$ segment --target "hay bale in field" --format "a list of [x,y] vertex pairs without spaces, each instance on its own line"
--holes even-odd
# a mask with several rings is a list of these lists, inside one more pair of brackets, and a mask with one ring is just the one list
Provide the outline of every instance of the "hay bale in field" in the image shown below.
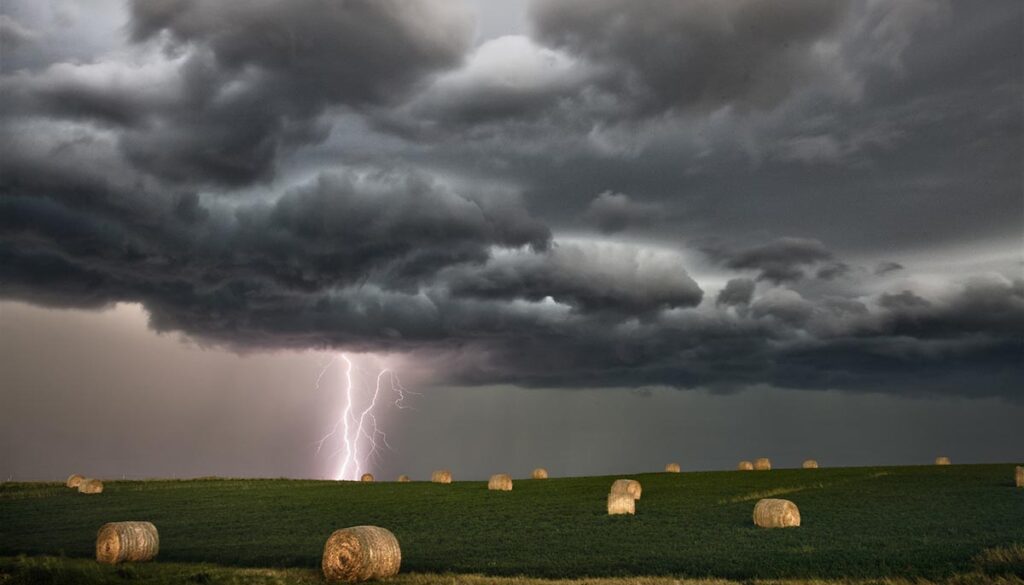
[[608,495],[607,502],[607,511],[608,515],[635,514],[635,499],[627,493],[617,493],[613,492]]
[[495,474],[490,477],[488,484],[488,490],[499,491],[511,491],[513,487],[512,477],[508,474]]
[[802,469],[816,469],[820,466],[817,461],[813,459],[807,459],[802,464]]
[[548,479],[548,471],[544,468],[535,468],[532,473],[532,479]]
[[431,480],[434,483],[439,483],[448,484],[452,482],[452,475],[450,470],[437,470],[432,473]]
[[156,528],[151,522],[135,521],[117,522],[104,524],[98,531],[96,542],[96,560],[101,563],[114,564],[122,562],[139,562],[151,560],[156,557],[159,551],[159,536]]
[[101,480],[95,479],[83,479],[78,485],[78,489],[79,493],[90,494],[98,494],[103,492],[103,484]]
[[1015,479],[1016,487],[1020,488],[1024,486],[1024,467],[1018,465],[1015,470]]
[[950,465],[951,463],[950,459],[949,458],[944,456],[940,456],[935,459],[935,465]]
[[336,582],[357,582],[389,578],[400,572],[401,554],[399,544],[393,533],[384,528],[373,526],[357,526],[334,531],[326,542],[322,559],[322,571],[326,580]]
[[411,480],[409,476],[404,474],[403,474],[398,476],[397,481],[400,482],[410,482]]
[[754,470],[771,470],[771,462],[769,458],[757,458],[754,463]]
[[754,470],[754,464],[749,461],[743,460],[745,461],[740,461],[737,467],[737,470],[746,471]]
[[756,526],[766,528],[799,527],[801,523],[800,513],[796,505],[788,499],[760,499],[755,506],[753,513],[753,520]]
[[66,483],[66,487],[71,488],[77,488],[81,482],[85,479],[84,476],[77,474],[72,474],[67,478]]
[[670,473],[681,473],[681,466],[677,463],[670,463],[665,466],[664,471]]
[[374,480],[374,476],[370,473],[365,473],[361,475],[360,480],[362,482],[373,482]]
[[627,479],[620,479],[614,481],[611,487],[610,493],[614,494],[619,493],[623,493],[628,495],[634,499],[641,499],[642,487],[639,481]]

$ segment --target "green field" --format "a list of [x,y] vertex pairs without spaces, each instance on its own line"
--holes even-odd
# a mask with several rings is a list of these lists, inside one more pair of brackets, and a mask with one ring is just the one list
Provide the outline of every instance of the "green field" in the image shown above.
[[[161,539],[159,560],[165,563],[207,563],[240,567],[317,568],[325,539],[336,528],[370,523],[392,529],[402,545],[403,572],[508,575],[550,578],[657,576],[740,579],[869,579],[889,577],[941,579],[982,570],[1006,577],[1024,575],[1024,490],[1013,487],[1013,465],[970,465],[631,475],[645,488],[635,517],[610,517],[605,514],[605,496],[615,476],[516,481],[513,492],[488,492],[486,482],[426,483],[364,483],[280,480],[111,481],[101,495],[87,496],[53,483],[8,483],[0,485],[0,557],[46,555],[91,558],[96,531],[105,521],[150,520],[158,527]],[[753,527],[750,516],[757,498],[776,496],[794,500],[802,512],[801,528],[768,530]],[[0,575],[23,570],[81,566],[72,561],[7,558],[0,562]]]

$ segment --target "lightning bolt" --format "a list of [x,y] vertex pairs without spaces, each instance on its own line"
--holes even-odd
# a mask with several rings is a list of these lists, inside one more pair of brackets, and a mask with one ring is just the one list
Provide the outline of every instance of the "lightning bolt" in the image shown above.
[[357,480],[368,467],[371,459],[376,460],[382,456],[381,447],[392,450],[378,417],[380,409],[387,396],[391,396],[391,405],[400,409],[411,408],[407,403],[409,396],[419,394],[405,388],[396,373],[391,368],[383,368],[377,373],[373,391],[363,409],[356,415],[356,401],[361,398],[365,401],[355,376],[359,370],[347,354],[342,353],[328,362],[322,369],[317,379],[317,390],[330,366],[340,361],[344,363],[342,382],[343,410],[329,432],[318,441],[316,451],[318,455],[328,440],[335,439],[340,446],[329,456],[342,458],[335,479],[344,480]]

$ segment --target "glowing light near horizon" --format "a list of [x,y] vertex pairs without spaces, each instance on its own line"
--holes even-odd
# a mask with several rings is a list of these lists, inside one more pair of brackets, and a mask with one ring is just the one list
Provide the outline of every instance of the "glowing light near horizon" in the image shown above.
[[[417,394],[404,388],[397,374],[390,368],[381,368],[376,375],[372,393],[363,391],[358,379],[354,374],[358,368],[347,354],[343,353],[326,364],[317,379],[318,389],[328,370],[335,364],[342,364],[341,381],[342,411],[329,432],[317,442],[317,453],[321,452],[325,444],[335,438],[337,448],[329,457],[338,458],[340,462],[334,474],[334,480],[358,480],[368,468],[373,459],[380,456],[382,448],[392,449],[378,417],[385,400],[391,400],[389,404],[400,409],[407,408],[406,401],[409,395]],[[363,405],[360,411],[357,402]]]

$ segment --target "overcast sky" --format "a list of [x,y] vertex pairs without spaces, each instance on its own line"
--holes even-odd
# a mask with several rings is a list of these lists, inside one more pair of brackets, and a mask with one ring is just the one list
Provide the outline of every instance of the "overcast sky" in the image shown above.
[[824,464],[923,463],[942,453],[964,462],[1024,459],[1024,99],[1024,5],[1017,1],[652,0],[641,10],[626,0],[449,1],[445,0],[9,0],[0,11],[0,476],[24,479],[60,477],[74,471],[103,476],[230,475],[338,477],[346,451],[338,432],[319,443],[344,414],[345,355],[353,365],[354,413],[368,406],[379,371],[388,367],[376,416],[379,453],[355,439],[359,467],[387,476],[451,466],[457,477],[482,478],[497,470],[525,474],[537,463],[567,475],[640,471],[678,459],[685,469],[729,468],[738,460],[768,455],[787,466],[813,455]]

